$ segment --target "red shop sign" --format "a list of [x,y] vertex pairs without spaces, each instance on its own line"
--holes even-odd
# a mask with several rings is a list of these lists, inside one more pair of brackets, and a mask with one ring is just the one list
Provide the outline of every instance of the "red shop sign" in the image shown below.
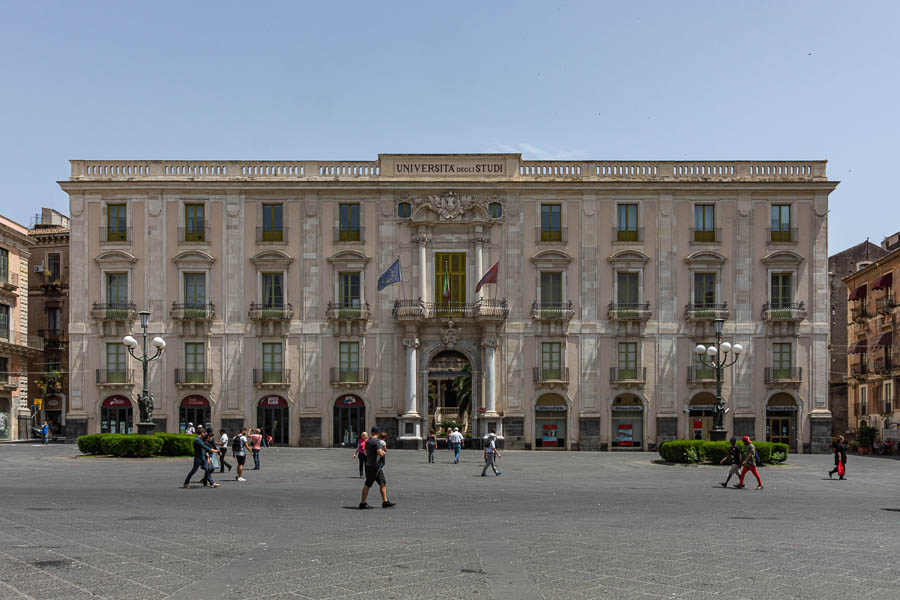
[[131,402],[126,398],[122,396],[111,396],[104,401],[103,407],[131,407]]
[[205,398],[201,396],[189,396],[184,399],[181,403],[182,407],[209,407],[209,401]]
[[270,396],[263,398],[260,402],[260,406],[269,407],[287,407],[288,405],[286,400],[279,396]]
[[364,407],[364,402],[359,397],[352,395],[346,395],[337,399],[334,405],[341,407]]

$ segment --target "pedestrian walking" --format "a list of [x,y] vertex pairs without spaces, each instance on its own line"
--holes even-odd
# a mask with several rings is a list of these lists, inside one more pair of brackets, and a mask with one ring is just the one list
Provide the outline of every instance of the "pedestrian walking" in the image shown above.
[[842,434],[833,444],[834,462],[835,468],[827,473],[831,480],[833,474],[837,473],[841,480],[845,479],[847,455],[847,448],[844,437]]
[[453,452],[453,448],[451,442],[452,428],[448,428],[446,434],[446,439],[447,447],[448,451],[452,454]]
[[358,461],[359,473],[360,478],[364,477],[364,470],[366,461],[365,446],[366,442],[368,439],[368,433],[364,431],[359,437],[354,454]]
[[226,466],[230,472],[232,465],[225,460],[228,448],[229,437],[223,428],[220,431],[220,436],[217,444],[219,451],[221,466],[220,473],[224,473]]
[[458,427],[455,427],[449,437],[449,442],[452,448],[454,455],[454,463],[458,465],[460,458],[461,450],[463,442],[463,435],[459,431]]
[[386,454],[379,456],[379,467],[382,468],[385,466],[386,462],[387,440],[387,433],[383,431],[379,434],[379,438],[382,442],[382,447]]
[[215,483],[212,479],[208,464],[207,455],[212,452],[217,452],[217,450],[206,442],[204,436],[199,435],[194,438],[192,444],[194,455],[193,467],[187,476],[183,484],[183,488],[189,488],[191,478],[197,470],[202,468],[204,471],[204,477],[202,481],[204,486],[208,485],[214,488],[219,487],[219,484]]
[[193,424],[193,423],[189,422],[185,430],[185,434],[195,435],[196,431]]
[[430,434],[427,436],[426,447],[428,459],[428,463],[434,463],[436,458],[434,458],[436,447],[436,439],[434,434]]
[[379,460],[386,455],[385,443],[379,438],[380,429],[376,426],[371,429],[371,434],[365,445],[366,459],[365,473],[366,477],[361,495],[361,501],[359,505],[359,509],[365,509],[370,508],[366,501],[369,490],[376,481],[379,485],[379,490],[381,495],[383,508],[389,508],[396,505],[388,500],[386,492],[386,479],[384,475],[383,469],[379,464]]
[[727,478],[721,485],[723,487],[727,487],[731,477],[738,474],[741,468],[742,460],[741,450],[736,444],[737,439],[733,436],[730,440],[730,446],[727,455],[719,462],[723,465],[725,461],[730,459],[731,464]]
[[254,464],[253,470],[260,470],[260,461],[259,456],[261,445],[263,440],[260,429],[256,428],[252,433],[249,440],[253,458]]
[[744,486],[743,480],[748,471],[753,473],[758,482],[757,490],[763,489],[763,485],[758,473],[756,466],[756,450],[749,437],[744,435],[742,439],[744,445],[744,449],[746,454],[743,460],[739,483],[734,486],[743,490]]
[[42,444],[46,446],[49,442],[50,432],[50,427],[48,421],[44,420],[41,428]]
[[503,472],[498,471],[495,464],[496,459],[502,456],[496,448],[496,433],[489,433],[489,439],[487,448],[485,448],[484,457],[485,462],[481,476],[483,477],[487,477],[486,473],[489,466],[493,471],[496,476],[500,476]]
[[247,429],[243,427],[232,442],[232,452],[237,464],[237,468],[236,481],[242,482],[246,481],[243,477],[244,466],[247,454],[250,449],[249,442],[246,435]]

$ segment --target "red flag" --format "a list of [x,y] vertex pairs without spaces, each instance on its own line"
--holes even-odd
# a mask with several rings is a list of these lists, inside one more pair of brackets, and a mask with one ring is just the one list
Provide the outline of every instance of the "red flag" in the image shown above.
[[479,292],[484,284],[491,283],[497,284],[499,265],[499,261],[492,266],[491,266],[479,281],[475,289],[475,293]]

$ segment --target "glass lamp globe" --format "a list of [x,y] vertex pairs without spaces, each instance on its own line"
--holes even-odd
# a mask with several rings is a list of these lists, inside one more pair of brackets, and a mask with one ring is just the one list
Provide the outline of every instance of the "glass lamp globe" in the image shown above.
[[731,352],[732,348],[731,344],[727,342],[723,342],[721,345],[721,351],[725,353]]
[[701,355],[701,356],[706,353],[706,348],[704,345],[700,344],[695,347],[695,352],[697,355]]
[[715,346],[711,346],[706,349],[706,352],[707,356],[711,357],[715,357],[717,353],[717,350]]
[[165,348],[166,347],[166,343],[163,338],[159,337],[155,337],[152,341],[152,345],[156,348],[161,350]]
[[129,335],[124,337],[122,341],[124,345],[125,345],[129,348],[133,348],[137,347],[137,342],[135,338]]
[[743,346],[739,344],[735,344],[732,349],[734,354],[736,355],[740,355],[743,351],[744,350]]

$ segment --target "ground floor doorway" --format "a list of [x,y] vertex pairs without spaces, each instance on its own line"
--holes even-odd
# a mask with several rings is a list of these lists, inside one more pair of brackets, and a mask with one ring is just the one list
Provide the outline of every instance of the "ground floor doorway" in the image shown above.
[[611,447],[621,449],[643,449],[643,429],[644,407],[640,398],[632,394],[622,394],[614,399],[611,409],[612,438]]
[[458,427],[463,434],[469,433],[469,416],[472,398],[472,381],[470,361],[463,353],[447,350],[439,353],[429,363],[427,385],[429,420],[429,433],[441,434],[449,428]]
[[4,398],[0,398],[0,440],[9,440],[10,438],[11,427],[10,412],[10,407],[11,403],[9,398],[2,397]]
[[111,396],[105,400],[101,408],[101,433],[112,433],[129,434],[134,433],[133,420],[133,409],[131,401],[127,398],[123,396]]
[[362,399],[357,396],[348,394],[340,397],[335,402],[333,409],[333,447],[342,447],[355,448],[361,434],[365,429],[365,405]]
[[546,394],[537,400],[535,408],[535,448],[548,449],[565,449],[567,438],[567,424],[568,408],[565,399],[555,394]]
[[289,441],[289,409],[287,401],[283,398],[279,396],[268,396],[259,401],[257,412],[257,427],[262,430],[262,436],[272,436],[272,444],[277,445],[287,445]]
[[211,420],[211,411],[208,399],[201,396],[187,396],[182,402],[179,408],[179,432],[184,433],[189,425],[198,426],[202,426],[208,431],[212,429]]
[[797,416],[797,405],[795,400],[790,394],[780,393],[773,396],[769,401],[766,408],[766,440],[770,442],[787,444],[792,452],[796,452],[797,442],[796,426]]
[[688,407],[689,411],[688,426],[688,439],[695,440],[710,440],[710,432],[714,424],[715,404],[715,397],[712,393],[706,392],[702,392],[697,394],[692,398]]

